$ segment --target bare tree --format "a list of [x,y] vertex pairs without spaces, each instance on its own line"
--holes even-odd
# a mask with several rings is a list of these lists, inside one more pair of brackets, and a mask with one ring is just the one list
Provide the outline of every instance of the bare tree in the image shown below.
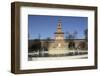
[[49,47],[49,46],[51,38],[50,40],[50,38],[49,36],[46,40],[46,46],[47,52]]
[[77,31],[75,31],[71,33],[67,32],[66,33],[66,41],[69,41],[69,46],[68,44],[69,49],[75,49],[75,44],[74,40],[77,36]]
[[84,32],[85,38],[87,42],[88,40],[88,29],[85,29]]
[[77,36],[77,31],[72,32],[74,33],[68,32],[66,32],[66,39],[68,40],[72,40],[76,38]]

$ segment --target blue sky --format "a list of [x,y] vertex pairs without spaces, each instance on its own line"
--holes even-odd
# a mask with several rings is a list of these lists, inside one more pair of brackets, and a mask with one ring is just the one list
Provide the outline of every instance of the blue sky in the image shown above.
[[53,39],[54,38],[54,34],[56,31],[59,17],[60,19],[61,17],[62,23],[62,29],[65,34],[63,35],[66,36],[66,32],[72,32],[77,31],[77,39],[83,39],[84,37],[84,30],[87,29],[88,25],[88,18],[86,17],[77,17],[71,16],[73,17],[69,16],[50,16],[36,15],[28,15],[28,27],[29,39],[35,39],[39,38],[39,36],[40,34],[41,38],[40,36],[41,39],[45,39],[49,37]]

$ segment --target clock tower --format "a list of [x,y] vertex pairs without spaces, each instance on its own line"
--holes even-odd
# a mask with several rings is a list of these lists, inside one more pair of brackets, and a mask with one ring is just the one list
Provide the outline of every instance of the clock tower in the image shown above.
[[64,37],[64,32],[62,32],[62,23],[60,18],[58,21],[57,29],[55,33],[54,32],[55,36],[55,47],[59,48],[63,48],[65,44]]
[[49,50],[49,54],[55,54],[59,55],[60,54],[64,54],[66,49],[66,43],[64,39],[64,32],[62,30],[62,22],[60,18],[58,21],[57,29],[55,33],[54,34],[55,38],[54,39],[54,43],[51,44]]

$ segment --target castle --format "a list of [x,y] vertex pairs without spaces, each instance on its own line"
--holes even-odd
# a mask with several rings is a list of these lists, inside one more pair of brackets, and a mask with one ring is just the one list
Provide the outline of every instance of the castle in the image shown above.
[[48,54],[51,55],[59,55],[64,54],[68,52],[69,52],[70,49],[74,49],[74,50],[78,48],[78,49],[83,50],[83,49],[87,50],[87,44],[86,39],[73,39],[71,40],[67,39],[69,40],[64,39],[64,32],[62,30],[62,23],[60,18],[58,21],[56,33],[55,31],[54,35],[54,39],[52,39],[44,40],[46,39],[42,40],[41,39],[35,40],[29,40],[28,43],[28,47],[29,45],[28,49],[31,50],[36,50],[34,51],[38,50],[42,51],[40,50],[48,51]]

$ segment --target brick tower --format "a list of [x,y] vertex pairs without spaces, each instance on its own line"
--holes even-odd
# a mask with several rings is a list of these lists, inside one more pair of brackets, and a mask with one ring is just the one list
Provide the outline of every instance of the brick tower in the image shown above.
[[49,50],[49,54],[55,54],[53,55],[58,54],[56,55],[64,54],[66,50],[66,43],[64,39],[64,32],[62,30],[62,23],[60,18],[58,21],[57,29],[55,33],[54,32],[55,37],[54,42],[50,44]]

